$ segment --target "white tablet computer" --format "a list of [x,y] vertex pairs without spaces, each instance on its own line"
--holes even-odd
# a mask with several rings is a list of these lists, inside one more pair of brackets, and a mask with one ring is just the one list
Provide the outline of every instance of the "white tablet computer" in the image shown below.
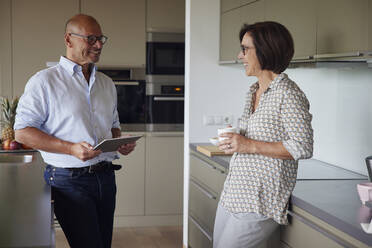
[[117,151],[117,150],[121,145],[134,142],[135,141],[142,137],[142,135],[138,135],[140,136],[128,136],[115,138],[107,139],[104,140],[95,146],[93,150],[100,150],[103,152],[110,152]]

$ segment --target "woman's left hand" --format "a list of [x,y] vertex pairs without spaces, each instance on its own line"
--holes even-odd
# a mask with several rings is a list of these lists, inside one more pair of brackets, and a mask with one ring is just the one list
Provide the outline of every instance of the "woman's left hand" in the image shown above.
[[219,149],[224,151],[227,154],[231,154],[235,152],[242,153],[254,153],[255,151],[254,142],[253,140],[239,134],[235,133],[224,133],[219,136],[221,137],[226,137],[228,138],[219,142]]

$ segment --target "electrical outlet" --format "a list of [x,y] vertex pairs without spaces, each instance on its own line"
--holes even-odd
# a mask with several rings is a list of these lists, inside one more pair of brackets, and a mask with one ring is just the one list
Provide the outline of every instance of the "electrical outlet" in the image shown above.
[[216,124],[214,122],[214,118],[213,116],[205,115],[203,117],[203,125],[205,126],[212,125]]
[[225,115],[224,117],[223,115],[222,121],[223,119],[223,123],[221,124],[226,125],[233,125],[233,115]]
[[223,123],[223,116],[214,116],[214,124],[217,125],[222,125]]

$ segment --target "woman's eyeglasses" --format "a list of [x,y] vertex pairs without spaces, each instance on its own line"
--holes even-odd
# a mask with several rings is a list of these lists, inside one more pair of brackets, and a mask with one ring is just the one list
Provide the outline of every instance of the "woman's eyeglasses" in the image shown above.
[[243,55],[247,55],[246,54],[249,49],[254,49],[254,47],[247,46],[241,45],[240,47],[243,54]]

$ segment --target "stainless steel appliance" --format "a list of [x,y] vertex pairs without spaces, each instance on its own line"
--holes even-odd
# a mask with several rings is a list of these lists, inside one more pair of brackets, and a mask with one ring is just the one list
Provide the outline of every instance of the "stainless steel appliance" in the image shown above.
[[183,131],[184,127],[184,39],[184,34],[178,33],[153,33],[147,33],[147,49],[146,72],[146,123],[147,131]]
[[166,33],[151,32],[147,33],[146,54],[146,75],[184,75],[184,70],[185,48],[184,40],[185,38],[183,33]]
[[108,76],[113,79],[117,92],[117,106],[119,117],[120,122],[123,130],[128,131],[146,131],[146,114],[145,105],[146,97],[145,68],[132,68],[130,69],[98,69]]
[[146,126],[148,131],[183,131],[184,127],[184,80],[183,76],[147,76],[146,87]]

